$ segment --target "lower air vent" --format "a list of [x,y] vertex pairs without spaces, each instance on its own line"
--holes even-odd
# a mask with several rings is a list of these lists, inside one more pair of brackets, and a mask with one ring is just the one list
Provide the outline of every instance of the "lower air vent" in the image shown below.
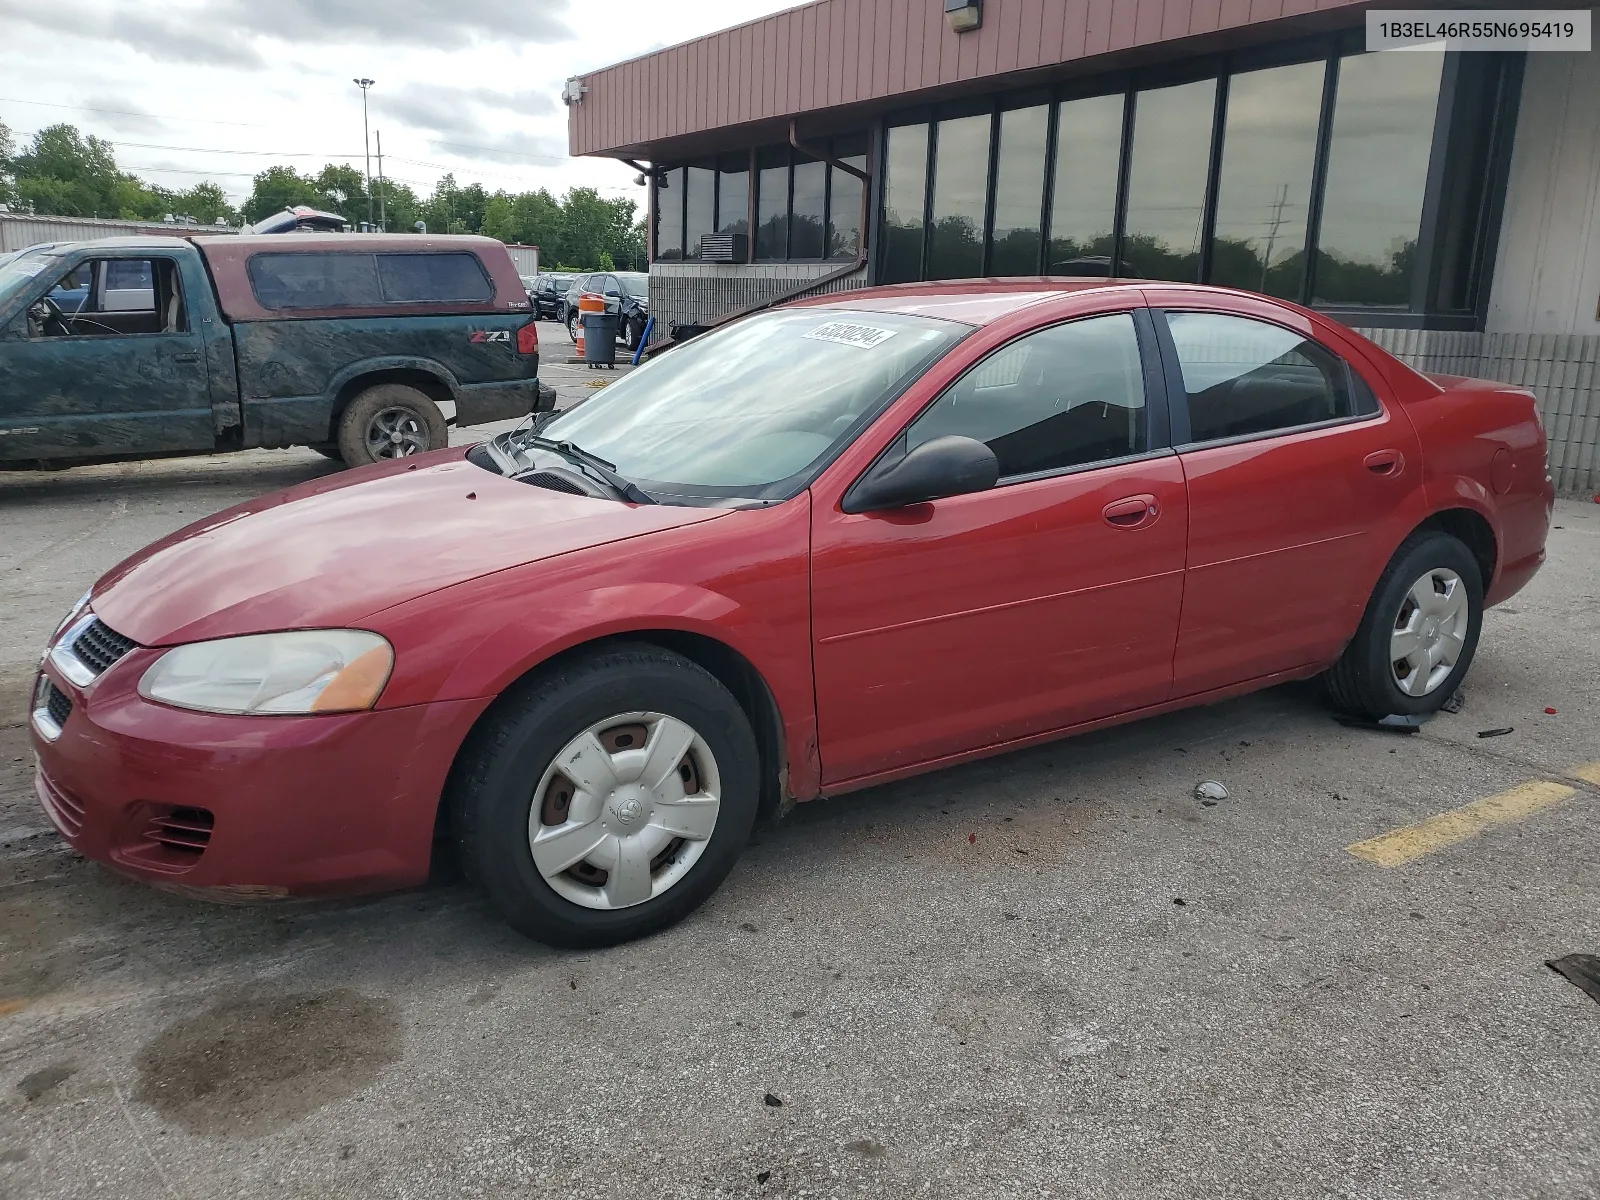
[[81,833],[86,813],[85,807],[77,797],[59,785],[41,770],[36,776],[36,792],[46,812],[65,836],[75,838]]
[[64,727],[72,709],[72,700],[52,682],[46,682],[45,710],[59,729]]
[[117,857],[137,865],[172,872],[184,871],[193,866],[208,848],[215,822],[212,811],[199,807],[158,805],[147,808],[133,827],[135,834],[130,844],[121,850]]

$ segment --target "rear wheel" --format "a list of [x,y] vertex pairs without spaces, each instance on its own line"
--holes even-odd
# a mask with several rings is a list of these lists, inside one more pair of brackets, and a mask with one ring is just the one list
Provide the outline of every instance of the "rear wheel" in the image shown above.
[[578,331],[577,314],[574,310],[566,315],[565,322],[566,328],[570,338],[575,345],[578,338]]
[[1482,627],[1483,585],[1480,567],[1472,552],[1456,538],[1438,531],[1426,531],[1409,538],[1391,561],[1374,592],[1355,637],[1325,679],[1333,703],[1347,711],[1376,719],[1393,714],[1416,715],[1438,711],[1455,691],[1469,670]]
[[448,444],[448,429],[443,415],[432,399],[418,389],[400,384],[383,384],[367,389],[352,400],[341,418],[338,443],[341,458],[352,467],[408,456],[442,448]]
[[748,838],[758,805],[759,762],[755,739],[743,710],[719,681],[694,663],[654,646],[615,647],[565,665],[503,701],[475,733],[452,780],[450,803],[461,861],[511,925],[531,938],[562,947],[599,947],[655,933],[689,914],[721,884]]

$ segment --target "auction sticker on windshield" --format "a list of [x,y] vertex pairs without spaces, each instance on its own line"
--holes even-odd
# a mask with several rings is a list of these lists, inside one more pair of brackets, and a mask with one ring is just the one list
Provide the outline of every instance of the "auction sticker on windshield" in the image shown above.
[[804,339],[828,341],[860,348],[872,348],[894,336],[897,331],[849,322],[830,322],[802,335]]

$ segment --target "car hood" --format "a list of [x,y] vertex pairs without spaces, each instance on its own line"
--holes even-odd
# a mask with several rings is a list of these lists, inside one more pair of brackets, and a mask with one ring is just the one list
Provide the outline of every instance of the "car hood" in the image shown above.
[[457,448],[419,459],[353,471],[256,499],[206,518],[146,548],[107,574],[94,588],[93,609],[111,628],[142,645],[155,646],[282,629],[350,626],[385,608],[472,578],[587,548],[724,516],[727,510],[627,504],[568,495],[503,478],[468,462]]

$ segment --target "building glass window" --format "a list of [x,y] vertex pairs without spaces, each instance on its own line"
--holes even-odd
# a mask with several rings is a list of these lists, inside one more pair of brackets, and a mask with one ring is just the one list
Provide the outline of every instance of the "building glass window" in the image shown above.
[[1042,210],[1047,154],[1048,106],[1008,110],[1001,113],[990,262],[987,273],[991,275],[1027,275],[1037,273],[1042,241]]
[[788,257],[788,223],[789,191],[788,150],[782,146],[760,150],[757,154],[757,227],[755,256],[758,261],[784,260]]
[[795,260],[821,260],[824,256],[827,165],[823,162],[804,159],[797,155],[794,163],[789,252],[788,257]]
[[1305,245],[1326,64],[1320,61],[1235,74],[1229,81],[1210,282],[1292,299],[1300,298],[1305,274]]
[[743,234],[748,232],[748,212],[749,190],[748,156],[741,154],[724,160],[718,174],[718,199],[716,231],[725,234]]
[[1142,91],[1135,98],[1134,129],[1121,267],[1128,273],[1145,278],[1196,282],[1199,276],[1217,80],[1208,80]]
[[992,116],[987,113],[941,121],[936,128],[932,222],[925,276],[930,279],[977,277],[983,273],[983,243]]
[[1409,305],[1444,57],[1438,52],[1360,54],[1340,60],[1315,279],[1315,299],[1318,304],[1404,308]]
[[[858,256],[863,188],[862,181],[849,173],[830,167],[829,196],[828,258],[833,261],[852,261]],[[830,149],[834,158],[864,171],[866,167],[866,136],[836,139]]]
[[667,171],[655,186],[656,208],[656,259],[663,261],[680,260],[683,256],[683,218],[684,170],[679,168]]
[[692,166],[686,168],[686,214],[684,240],[684,258],[698,258],[700,238],[713,232],[716,195],[716,173],[713,168]]
[[891,127],[887,131],[887,147],[885,156],[883,246],[881,262],[881,280],[884,284],[921,280],[929,132],[928,124]]
[[1120,162],[1125,101],[1121,93],[1068,101],[1059,105],[1047,274],[1106,276],[1116,274],[1111,262],[1116,218],[1118,169]]

